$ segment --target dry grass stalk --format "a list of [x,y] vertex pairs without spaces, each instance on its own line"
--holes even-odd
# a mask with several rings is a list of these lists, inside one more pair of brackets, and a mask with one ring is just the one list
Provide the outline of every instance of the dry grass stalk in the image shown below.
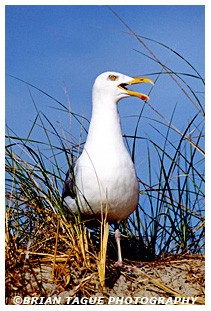
[[78,245],[81,251],[82,256],[82,260],[83,260],[85,266],[89,267],[90,265],[90,257],[88,252],[89,252],[88,248],[87,231],[87,227],[82,228],[83,224],[81,226],[77,227],[76,227],[78,239]]
[[109,224],[107,223],[103,223],[101,226],[101,233],[102,235],[101,240],[100,251],[98,255],[99,260],[98,260],[97,264],[99,277],[100,279],[100,283],[102,287],[105,286],[105,277],[106,259],[107,247],[109,231]]
[[104,218],[103,215],[103,211],[101,217],[102,218],[101,223],[100,245],[100,250],[98,256],[98,260],[97,265],[100,282],[101,286],[104,287],[105,285],[105,276],[106,260],[107,248],[109,232],[109,225],[107,222],[107,217],[109,206],[108,207],[108,202],[106,202],[106,212]]
[[58,219],[57,228],[56,239],[55,248],[54,257],[52,271],[52,276],[54,279],[55,264],[56,260],[56,256],[58,245],[59,230],[59,225],[60,223]]

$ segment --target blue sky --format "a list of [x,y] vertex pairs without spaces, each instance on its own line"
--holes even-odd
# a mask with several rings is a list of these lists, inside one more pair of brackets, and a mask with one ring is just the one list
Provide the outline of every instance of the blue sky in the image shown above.
[[[162,70],[160,65],[136,51],[149,54],[135,37],[115,30],[128,32],[127,28],[114,15],[106,6],[91,5],[87,6],[14,6],[6,6],[6,59],[5,68],[6,74],[15,76],[28,82],[41,89],[66,105],[67,101],[64,90],[65,84],[70,101],[71,110],[90,119],[91,115],[91,91],[95,78],[104,71],[116,71],[132,76],[142,76],[157,73]],[[200,74],[204,77],[205,62],[204,57],[205,34],[204,23],[204,6],[185,5],[173,6],[156,5],[132,6],[111,6],[114,11],[131,27],[136,34],[156,40],[174,49],[194,66]],[[195,108],[174,82],[168,76],[163,74],[158,79],[150,95],[150,104],[169,120],[176,104],[177,106],[173,123],[182,133],[186,124],[196,112]],[[36,114],[27,86],[6,75],[6,123],[21,137],[26,137],[31,127]],[[123,134],[133,135],[138,117],[144,103],[137,98],[130,98],[120,101],[119,108],[122,122]],[[52,108],[57,106],[50,99],[34,89],[30,88],[34,100],[39,110],[45,113],[57,128],[61,122],[64,129],[69,130],[69,119],[68,115]],[[189,66],[172,52],[152,42],[144,41],[160,60],[176,72],[195,74]],[[138,135],[148,136],[156,141],[160,137],[152,127],[158,125],[148,118],[159,118],[150,108],[146,107],[139,129]],[[185,77],[186,82],[190,83],[194,90],[202,92],[203,88],[201,81],[189,77]],[[80,127],[73,122],[71,131],[74,136],[79,137]],[[147,93],[150,89],[150,85],[138,85],[135,90]],[[137,167],[142,168],[145,155],[137,157]],[[33,132],[34,138],[42,139],[38,126]],[[138,151],[146,147],[141,142]],[[150,75],[153,82],[158,75]]]

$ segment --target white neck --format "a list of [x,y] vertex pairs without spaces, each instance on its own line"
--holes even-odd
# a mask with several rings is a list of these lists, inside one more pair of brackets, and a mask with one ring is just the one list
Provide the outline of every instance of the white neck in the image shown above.
[[85,148],[90,148],[90,146],[97,148],[101,147],[106,144],[107,148],[114,146],[124,146],[124,142],[123,142],[121,126],[120,119],[117,107],[117,102],[114,102],[114,100],[108,96],[98,96],[94,92],[93,99],[92,116],[91,120]]

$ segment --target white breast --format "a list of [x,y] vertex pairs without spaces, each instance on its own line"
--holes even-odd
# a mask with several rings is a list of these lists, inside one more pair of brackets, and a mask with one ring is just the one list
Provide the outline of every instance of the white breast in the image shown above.
[[[81,156],[78,160],[75,168],[76,184],[78,191],[78,198],[81,210],[84,215],[92,215],[93,212],[99,216],[101,215],[101,207],[105,213],[106,205],[109,209],[108,214],[108,221],[117,220],[121,220],[127,218],[135,209],[137,207],[139,195],[139,184],[137,180],[135,169],[131,159],[124,145],[121,145],[120,149],[115,148],[114,150],[110,147],[109,149],[99,148],[93,152],[89,152],[85,148]],[[86,202],[87,199],[88,205]]]

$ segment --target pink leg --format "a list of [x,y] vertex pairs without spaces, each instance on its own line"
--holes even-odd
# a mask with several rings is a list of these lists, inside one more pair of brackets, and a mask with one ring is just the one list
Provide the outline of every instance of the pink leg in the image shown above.
[[131,266],[123,264],[122,260],[121,249],[120,243],[121,237],[121,235],[119,229],[119,223],[117,223],[115,229],[115,239],[117,244],[118,256],[118,260],[115,264],[115,266],[125,268],[129,271],[131,272],[131,271],[135,272],[138,268]]
[[118,256],[118,260],[115,265],[117,266],[121,266],[123,265],[122,262],[121,249],[120,242],[121,236],[118,226],[115,230],[115,239],[117,244]]

